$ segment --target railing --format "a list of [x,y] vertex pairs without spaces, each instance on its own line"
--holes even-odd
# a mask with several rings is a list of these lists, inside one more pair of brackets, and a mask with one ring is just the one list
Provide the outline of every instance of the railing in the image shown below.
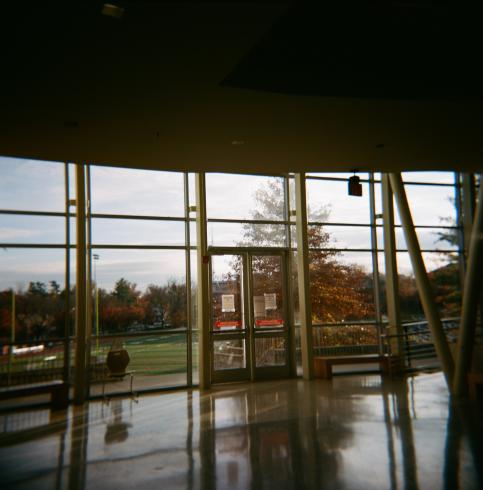
[[65,339],[49,339],[47,340],[25,341],[14,343],[7,342],[2,344],[2,348],[0,356],[0,388],[6,388],[26,384],[63,379],[64,371]]
[[[186,378],[187,366],[187,333],[185,328],[158,331],[138,332],[134,333],[130,332],[91,337],[90,352],[90,381],[95,382],[103,379],[105,372],[105,361],[107,353],[114,342],[120,343],[128,350],[130,357],[130,368],[135,370],[139,376],[165,377],[169,375],[172,381],[176,375]],[[65,339],[54,339],[28,340],[14,343],[7,341],[0,344],[0,389],[48,381],[64,379],[67,375],[72,379],[74,369],[75,351],[75,338],[68,339],[70,349],[69,366],[65,366],[66,343]]]
[[313,328],[313,341],[314,355],[319,356],[356,355],[379,353],[378,328],[377,323],[373,322],[343,322],[345,323],[315,324]]
[[[384,339],[388,349],[392,339],[402,338],[404,350],[405,363],[406,367],[412,369],[430,362],[434,364],[438,362],[436,353],[428,323],[426,320],[411,322],[406,322],[402,324],[403,330],[402,334],[384,335]],[[456,345],[458,335],[460,319],[457,317],[448,318],[442,319],[443,328],[448,342],[451,348]],[[481,324],[479,324],[476,331],[480,333],[477,337],[477,343],[481,341]]]

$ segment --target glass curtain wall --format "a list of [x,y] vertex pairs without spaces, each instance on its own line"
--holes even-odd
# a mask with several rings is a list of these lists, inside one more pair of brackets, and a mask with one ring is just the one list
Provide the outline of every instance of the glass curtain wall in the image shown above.
[[[383,348],[379,339],[379,333],[383,333],[387,316],[385,290],[384,250],[380,175],[360,174],[363,191],[362,197],[348,195],[347,181],[351,174],[324,173],[307,175],[307,198],[311,293],[315,355],[335,355],[375,353]],[[438,307],[451,338],[451,331],[457,324],[461,299],[459,261],[461,227],[458,221],[459,176],[449,172],[407,172],[402,175],[416,230]],[[398,213],[395,206],[395,227],[399,281],[399,298],[403,323],[407,331],[423,331],[427,343],[429,338]],[[374,201],[371,207],[371,185],[374,191]]]
[[[128,369],[134,371],[134,383],[136,391],[169,387],[192,385],[192,318],[190,314],[194,297],[192,293],[189,206],[189,176],[182,173],[114,168],[91,165],[89,169],[88,184],[91,205],[90,214],[90,236],[92,292],[91,395],[100,393],[103,381],[103,371],[107,354],[111,349],[126,348],[130,358]],[[120,382],[107,387],[109,392],[126,390],[128,384]]]
[[363,192],[363,196],[349,196],[347,180],[351,174],[309,174],[306,181],[307,197],[309,257],[310,263],[310,295],[313,323],[314,355],[344,355],[377,353],[379,349],[379,325],[374,292],[373,253],[377,245],[373,244],[371,234],[373,218],[370,197],[370,185],[375,184],[368,174],[360,174]]
[[[89,165],[87,182],[92,299],[91,394],[99,393],[106,354],[115,346],[125,346],[130,356],[130,367],[135,373],[135,390],[190,385],[197,382],[196,266],[196,242],[194,178],[193,174],[127,169]],[[0,387],[69,378],[71,367],[69,341],[73,340],[75,232],[74,183],[74,166],[63,163],[1,158],[0,203],[0,340],[1,344]],[[348,173],[308,174],[307,180],[308,229],[315,355],[379,352],[379,333],[384,327],[386,312],[380,175],[361,174],[363,197],[347,196]],[[222,174],[206,174],[209,249],[216,251],[271,249],[288,251],[288,269],[291,273],[288,310],[291,325],[298,325],[298,305],[293,178]],[[460,176],[447,172],[403,173],[407,195],[434,293],[450,339],[461,309],[461,249]],[[429,339],[396,207],[395,214],[400,303],[403,322],[418,342]],[[218,285],[230,280],[228,268],[216,270]],[[107,388],[111,391],[126,391],[128,386],[120,382]],[[299,360],[300,329],[295,328],[294,335]],[[380,297],[376,293],[375,285],[380,284]],[[369,197],[373,186],[374,206]]]
[[[195,287],[196,276],[194,216],[190,217],[189,207],[194,201],[193,177],[188,174],[115,168],[91,165],[88,169],[87,190],[90,207],[87,217],[91,280],[92,330],[90,350],[90,368],[91,396],[100,393],[106,355],[111,348],[126,347],[130,357],[129,369],[134,371],[134,390],[190,385],[197,382],[197,336],[193,320],[196,316]],[[0,389],[58,379],[71,379],[73,367],[75,292],[75,164],[7,158],[1,158],[0,201]],[[108,393],[129,390],[128,382],[120,382],[105,388]]]
[[[286,365],[285,333],[292,331],[293,320],[289,319],[290,325],[285,325],[281,311],[284,262],[281,255],[269,255],[267,249],[279,254],[290,249],[291,237],[288,179],[284,177],[225,174],[206,174],[207,234],[209,250],[213,254],[220,254],[212,256],[212,275],[211,279],[213,300],[212,325],[213,343],[213,363],[215,370],[249,369],[253,367]],[[278,329],[285,334],[266,335],[257,339],[257,330],[264,329]],[[252,300],[254,321],[250,324],[248,311]],[[252,338],[252,350],[246,348]],[[291,319],[290,307],[287,306],[288,315]],[[266,319],[271,315],[278,319]],[[229,298],[233,304],[228,305]]]
[[47,162],[10,158],[0,158],[1,177],[0,186],[0,389],[7,389],[27,384],[69,378],[69,336],[72,332],[73,318],[74,292],[70,277],[70,258],[71,236],[68,203],[72,197],[69,193],[69,181],[73,173],[69,165],[58,162]]
[[[407,172],[402,174],[410,208],[426,267],[440,314],[442,318],[459,317],[461,304],[461,279],[459,269],[459,253],[461,242],[457,205],[459,184],[453,173],[436,172],[432,173],[411,173]],[[419,300],[399,216],[396,210],[395,215],[397,258],[399,277],[400,301],[402,321],[420,321],[424,316]]]

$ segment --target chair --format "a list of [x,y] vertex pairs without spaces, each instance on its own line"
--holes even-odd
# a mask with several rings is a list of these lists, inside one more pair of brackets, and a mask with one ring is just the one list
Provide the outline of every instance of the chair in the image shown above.
[[125,348],[112,346],[106,357],[106,374],[103,379],[103,385],[102,394],[103,398],[106,398],[105,393],[105,387],[106,381],[113,380],[123,380],[126,376],[130,376],[130,390],[131,396],[135,397],[136,395],[133,391],[133,379],[134,371],[127,371],[126,369],[130,361],[130,356]]

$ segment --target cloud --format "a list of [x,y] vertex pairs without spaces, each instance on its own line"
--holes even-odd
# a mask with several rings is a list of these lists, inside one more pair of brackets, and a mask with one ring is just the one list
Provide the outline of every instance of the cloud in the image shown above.
[[0,227],[0,242],[6,242],[25,241],[25,239],[33,237],[37,234],[35,231],[27,229]]

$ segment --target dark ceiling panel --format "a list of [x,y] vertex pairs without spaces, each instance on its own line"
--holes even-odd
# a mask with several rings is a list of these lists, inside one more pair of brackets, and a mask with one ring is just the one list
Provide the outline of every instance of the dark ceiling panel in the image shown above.
[[[414,2],[341,2],[328,7],[309,3],[294,2],[288,14],[285,2],[124,1],[125,12],[121,20],[101,15],[101,2],[80,1],[34,2],[26,1],[3,4],[0,19],[0,57],[3,66],[0,81],[0,155],[174,170],[276,173],[295,171],[322,171],[418,169],[481,169],[483,160],[483,107],[475,49],[461,52],[460,47],[480,38],[480,30],[468,27],[478,23],[464,9],[453,11],[453,2],[445,2],[439,10]],[[347,10],[343,27],[332,20]],[[422,27],[421,18],[427,18],[427,32]],[[445,56],[440,55],[441,42],[446,45]],[[389,11],[393,23],[383,23]],[[458,19],[468,19],[463,29]],[[406,33],[402,44],[398,42],[401,33]],[[456,22],[450,30],[441,27]]]
[[453,99],[482,98],[483,76],[480,64],[483,42],[480,6],[463,2],[402,2],[354,0],[332,2],[295,2],[285,14],[224,80],[223,85],[297,95],[413,99]]

